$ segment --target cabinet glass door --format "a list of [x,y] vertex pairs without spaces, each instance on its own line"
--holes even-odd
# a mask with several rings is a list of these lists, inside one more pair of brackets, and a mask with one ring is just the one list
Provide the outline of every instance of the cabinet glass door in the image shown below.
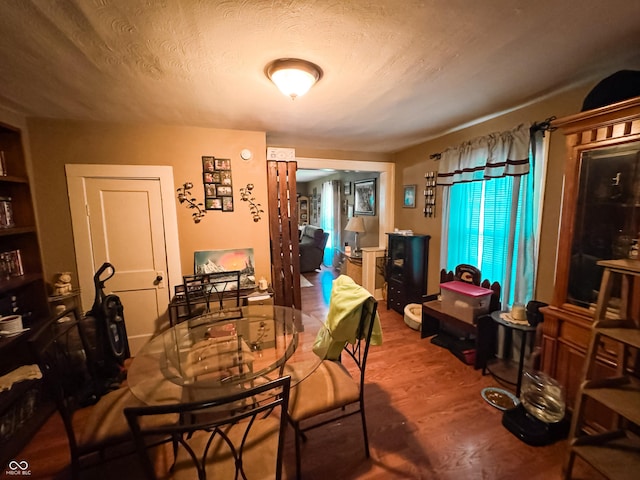
[[406,245],[404,239],[392,238],[390,239],[389,252],[389,257],[390,279],[399,281],[403,281],[404,275],[404,266],[406,258]]
[[580,306],[587,307],[595,305],[602,276],[602,268],[597,266],[598,261],[605,260],[637,257],[640,232],[640,141],[629,144],[585,151],[581,155],[578,193],[571,256],[569,269],[568,302]]

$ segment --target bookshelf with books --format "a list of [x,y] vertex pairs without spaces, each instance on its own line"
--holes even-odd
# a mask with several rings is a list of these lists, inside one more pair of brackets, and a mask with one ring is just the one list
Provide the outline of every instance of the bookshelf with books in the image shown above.
[[[0,316],[19,314],[22,318],[23,329],[18,332],[0,332],[0,377],[9,376],[19,368],[34,363],[27,344],[27,338],[49,317],[49,309],[41,259],[40,248],[30,185],[23,148],[21,131],[11,126],[0,123]],[[52,411],[52,405],[42,394],[42,382],[36,379],[16,382],[10,388],[0,392],[0,442],[3,446],[0,453],[0,464],[6,464],[28,440]]]

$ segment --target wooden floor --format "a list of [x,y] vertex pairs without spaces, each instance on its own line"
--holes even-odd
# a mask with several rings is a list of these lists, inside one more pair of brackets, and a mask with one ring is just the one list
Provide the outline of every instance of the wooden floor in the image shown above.
[[[371,459],[365,459],[359,417],[354,416],[338,424],[331,424],[310,432],[308,440],[303,446],[303,476],[305,480],[335,480],[440,479],[444,480],[483,479],[500,480],[559,479],[566,446],[564,441],[545,447],[531,447],[520,441],[501,425],[502,413],[489,405],[480,396],[483,387],[498,385],[495,380],[464,364],[449,352],[420,338],[420,334],[406,326],[401,315],[389,309],[382,301],[379,306],[384,338],[384,345],[372,347],[370,351],[365,392]],[[32,478],[69,479],[67,440],[58,416],[54,415],[16,460],[29,462]],[[304,275],[315,286],[302,289],[303,309],[323,319],[328,307],[332,271],[324,271]],[[139,477],[134,466],[135,458],[128,458],[124,467],[109,464],[97,472],[90,473],[87,478],[116,478],[120,480]],[[295,477],[295,462],[292,435],[288,433],[285,454],[285,479]],[[582,479],[598,479],[603,478],[577,459],[573,478]]]

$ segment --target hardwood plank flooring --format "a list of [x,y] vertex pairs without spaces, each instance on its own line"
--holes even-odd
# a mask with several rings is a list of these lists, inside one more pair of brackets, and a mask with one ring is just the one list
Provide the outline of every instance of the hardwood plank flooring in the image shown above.
[[[449,352],[432,344],[405,325],[401,315],[387,308],[382,301],[379,306],[384,338],[383,346],[373,346],[370,350],[365,394],[371,458],[365,459],[360,421],[357,416],[309,432],[302,454],[304,480],[349,479],[376,480],[399,479],[431,479],[444,480],[477,479],[506,480],[515,479],[552,480],[561,478],[561,466],[566,448],[566,441],[543,447],[528,446],[510,433],[501,424],[502,413],[489,405],[480,396],[483,387],[498,385],[495,380],[464,364]],[[28,460],[31,470],[31,478],[69,479],[67,442],[59,416],[54,415],[15,460]],[[315,286],[302,289],[303,310],[324,319],[328,306],[332,271],[324,270],[304,275]],[[119,464],[108,464],[98,471],[89,473],[86,478],[125,479],[138,477],[136,459],[131,457]],[[285,479],[295,478],[295,459],[293,436],[289,430],[286,441],[285,458]],[[574,468],[574,479],[599,479],[603,477],[578,459]]]

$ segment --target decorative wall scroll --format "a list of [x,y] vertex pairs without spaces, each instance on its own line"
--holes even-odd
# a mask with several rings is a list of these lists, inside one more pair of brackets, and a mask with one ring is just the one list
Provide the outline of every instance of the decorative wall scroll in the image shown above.
[[180,186],[177,190],[178,194],[177,197],[181,205],[182,204],[186,203],[187,208],[195,210],[192,214],[193,219],[195,223],[199,223],[206,213],[203,209],[203,204],[198,202],[196,198],[191,195],[190,189],[193,188],[193,184],[190,182],[185,182],[181,188]]
[[231,163],[230,159],[215,158],[214,156],[202,156],[203,177],[203,181],[205,197],[205,210],[217,210],[230,212],[234,210],[232,180]]
[[240,188],[241,200],[249,203],[250,212],[253,217],[253,221],[256,222],[260,221],[261,217],[260,213],[264,213],[264,211],[261,207],[261,204],[255,202],[255,198],[252,193],[254,186],[253,184],[247,184],[246,188]]
[[424,205],[424,209],[423,212],[425,217],[435,217],[436,195],[437,172],[432,171],[425,173]]

